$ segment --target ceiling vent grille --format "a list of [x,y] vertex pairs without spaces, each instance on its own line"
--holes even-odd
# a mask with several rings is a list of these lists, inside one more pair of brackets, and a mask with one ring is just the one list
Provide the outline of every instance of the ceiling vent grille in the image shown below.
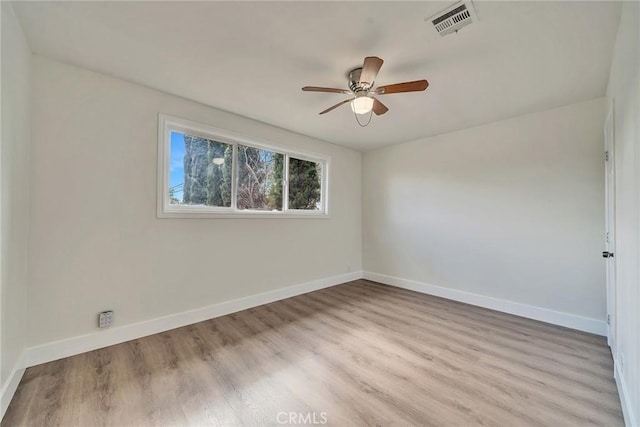
[[471,1],[461,1],[449,7],[443,11],[427,19],[440,36],[444,36],[455,32],[477,20],[477,17]]

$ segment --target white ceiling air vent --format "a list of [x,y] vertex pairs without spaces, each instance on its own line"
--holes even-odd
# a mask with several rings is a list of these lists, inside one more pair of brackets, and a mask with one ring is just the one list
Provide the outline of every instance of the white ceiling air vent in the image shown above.
[[473,7],[473,3],[470,0],[458,2],[439,13],[427,19],[432,24],[434,28],[441,37],[455,32],[477,20],[477,16]]

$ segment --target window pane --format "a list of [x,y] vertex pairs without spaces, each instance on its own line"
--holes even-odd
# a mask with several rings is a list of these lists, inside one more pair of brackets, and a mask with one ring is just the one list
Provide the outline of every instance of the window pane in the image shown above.
[[237,167],[238,173],[237,208],[241,209],[277,211],[282,211],[282,192],[283,166],[284,156],[278,153],[246,146],[238,145],[238,163]]
[[322,164],[310,161],[302,160],[290,157],[289,162],[289,209],[312,210],[321,210],[321,186]]
[[171,136],[171,146],[169,195],[171,204],[192,205],[201,205],[217,207],[231,207],[232,159],[233,147],[227,144],[203,138],[172,131]]

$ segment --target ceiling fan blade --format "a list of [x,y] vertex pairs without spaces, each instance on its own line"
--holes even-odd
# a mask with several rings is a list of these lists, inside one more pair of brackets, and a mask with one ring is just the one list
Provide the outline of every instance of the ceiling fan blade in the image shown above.
[[333,93],[349,93],[351,92],[345,89],[330,88],[320,87],[310,86],[306,86],[301,89],[304,91],[324,92]]
[[379,116],[380,115],[384,114],[388,111],[388,107],[387,107],[377,99],[373,97],[374,101],[373,108],[372,108],[374,113]]
[[319,113],[321,115],[329,112],[351,101],[353,99],[347,99],[337,104],[332,106],[325,110]]
[[417,81],[407,82],[382,86],[378,87],[375,91],[375,93],[380,95],[387,94],[407,92],[422,91],[426,90],[429,84],[427,80],[419,80]]
[[360,83],[365,82],[369,84],[369,85],[373,85],[376,77],[384,61],[380,58],[376,57],[365,57],[362,69],[360,76]]

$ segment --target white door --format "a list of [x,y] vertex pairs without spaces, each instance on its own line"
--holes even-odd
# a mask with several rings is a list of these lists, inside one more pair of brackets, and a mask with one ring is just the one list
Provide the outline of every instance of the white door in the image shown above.
[[607,331],[608,343],[615,356],[616,332],[615,316],[616,310],[616,292],[615,255],[615,178],[614,145],[614,136],[613,103],[612,103],[604,126],[605,148],[605,240],[603,255],[606,266],[607,310],[607,320],[608,326]]

